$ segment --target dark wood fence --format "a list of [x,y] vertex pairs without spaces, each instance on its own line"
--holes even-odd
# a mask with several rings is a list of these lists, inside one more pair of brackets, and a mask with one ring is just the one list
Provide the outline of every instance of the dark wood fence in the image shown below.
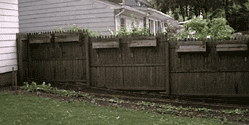
[[52,32],[50,36],[39,36],[41,40],[33,34],[26,36],[22,34],[18,34],[17,44],[19,61],[18,60],[19,70],[19,76],[23,82],[28,79],[42,81],[67,81],[82,82],[86,83],[90,86],[103,88],[129,90],[160,90],[172,95],[203,95],[226,96],[245,96],[249,97],[249,66],[248,39],[220,41],[212,40],[186,41],[167,40],[165,37],[147,37],[143,36],[137,37],[127,37],[123,38],[110,36],[106,37],[90,38],[82,33],[64,36]]
[[[90,47],[92,48],[90,53],[91,57],[91,80],[92,86],[99,87],[103,87],[115,89],[143,90],[166,90],[166,83],[168,83],[167,77],[169,74],[167,73],[168,65],[168,42],[157,41],[155,37],[132,37],[134,38],[112,39],[99,39],[93,38],[90,40],[93,45],[98,44],[98,47],[92,46]],[[112,48],[106,47],[109,41],[116,41],[120,44],[118,47]],[[152,46],[146,45],[146,43],[149,44],[153,44]],[[100,46],[104,46],[101,49]],[[154,47],[154,43],[156,43]]]
[[[76,82],[89,82],[89,75],[86,70],[89,70],[89,55],[87,52],[89,48],[88,45],[88,37],[84,37],[82,33],[73,33],[64,35],[48,33],[46,34],[27,34],[29,35],[22,34],[18,34],[18,50],[19,66],[19,70],[22,81],[26,81],[30,80],[37,81],[47,81]],[[45,35],[51,35],[51,39],[45,39],[49,37]]]
[[[248,57],[249,55],[247,51],[227,51],[217,52],[218,48],[217,47],[218,44],[223,42],[224,43],[231,41],[222,41],[208,40],[207,43],[206,53],[176,53],[176,46],[177,46],[175,41],[170,41],[170,74],[171,94],[182,95],[226,95],[231,96],[235,95],[240,96],[249,95],[249,66]],[[246,43],[249,40],[240,40],[239,42]],[[238,43],[238,41],[234,41],[233,45],[234,44]]]

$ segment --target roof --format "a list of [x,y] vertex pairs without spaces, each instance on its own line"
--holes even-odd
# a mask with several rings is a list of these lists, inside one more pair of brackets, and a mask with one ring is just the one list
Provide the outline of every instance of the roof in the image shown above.
[[[141,7],[132,7],[125,5],[120,5],[119,2],[121,1],[122,3],[122,0],[99,0],[100,1],[104,1],[103,3],[107,4],[112,6],[113,9],[125,9],[129,10],[145,15],[147,15],[147,11],[148,13],[149,11],[151,16],[159,18],[161,20],[174,20],[173,18],[166,14],[162,12],[151,8]],[[147,2],[147,0],[146,0],[140,0],[138,1]]]
[[122,3],[122,0],[99,0],[101,1],[110,2],[108,3],[117,4]]
[[[104,1],[109,3],[119,5],[120,2],[121,4],[123,0],[101,0],[99,1]],[[139,2],[144,4],[150,7],[153,6],[146,0],[138,0]],[[135,2],[137,0],[131,0]]]
[[173,20],[175,19],[166,14],[162,12],[155,9],[150,8],[138,7],[133,7],[141,11],[148,12],[149,12],[151,16],[157,17],[161,19],[162,20]]
[[152,5],[146,0],[137,0],[140,2],[146,5],[151,7]]

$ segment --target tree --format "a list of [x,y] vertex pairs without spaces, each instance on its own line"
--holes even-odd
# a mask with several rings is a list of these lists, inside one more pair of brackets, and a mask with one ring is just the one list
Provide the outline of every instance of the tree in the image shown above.
[[226,18],[228,24],[232,27],[237,31],[246,30],[248,30],[249,26],[248,27],[249,20],[248,18],[249,14],[249,1],[247,0],[187,0],[189,1],[183,0],[149,0],[153,5],[155,9],[157,9],[165,13],[167,13],[171,12],[173,17],[177,20],[182,21],[188,20],[193,18],[193,16],[197,17],[203,14],[203,18],[206,19],[212,20],[214,18],[222,18],[220,17]]

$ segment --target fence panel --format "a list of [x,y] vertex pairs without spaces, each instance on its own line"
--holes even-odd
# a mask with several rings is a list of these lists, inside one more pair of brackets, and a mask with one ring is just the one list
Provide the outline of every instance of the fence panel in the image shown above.
[[122,87],[123,85],[122,69],[119,67],[117,66],[121,64],[122,64],[121,51],[122,48],[108,48],[110,47],[104,48],[96,48],[98,49],[93,48],[92,43],[96,42],[103,43],[103,45],[111,41],[117,41],[119,40],[114,38],[112,39],[101,39],[91,38],[90,41],[90,45],[91,65],[91,78],[92,86],[96,87],[111,88],[115,88]]
[[[238,52],[234,51],[228,52],[216,52],[216,45],[221,41],[216,41],[209,40],[207,43],[207,53],[177,53],[176,50],[177,41],[170,41],[170,72],[171,94],[176,95],[233,95],[244,94],[249,95],[249,90],[244,89],[244,87],[248,87],[248,81],[244,80],[249,71],[249,64],[247,60],[248,56],[248,52]],[[225,40],[221,42],[226,42]],[[242,40],[238,42],[242,42]]]
[[[23,51],[21,52],[20,56],[23,56],[23,62],[22,67],[25,68],[23,72],[29,75],[22,74],[22,78],[26,77],[32,80],[39,81],[64,81],[73,82],[77,81],[82,82],[86,82],[86,53],[85,42],[81,42],[82,39],[77,39],[80,41],[70,41],[54,42],[54,38],[52,37],[51,40],[45,43],[38,43],[43,41],[38,38],[34,37],[35,35],[32,38],[32,44],[27,41],[21,45],[23,50],[27,50],[27,52]],[[70,34],[65,34],[69,37],[70,37]],[[18,43],[20,44],[21,42],[19,39]],[[50,34],[52,36],[55,34]]]
[[[165,78],[167,64],[166,63],[165,50],[168,44],[162,42],[158,43],[156,47],[152,46],[153,47],[140,47],[141,43],[147,38],[141,38],[135,37],[137,38],[123,38],[119,40],[120,44],[118,48],[107,48],[95,49],[91,46],[91,61],[92,85],[97,87],[101,87],[115,89],[138,90],[166,90],[165,86],[166,76]],[[143,39],[143,41],[139,43],[139,47],[134,47],[129,47],[129,42],[134,39],[139,40]],[[94,38],[90,40],[92,44],[97,41],[107,42],[108,40],[103,41],[103,39],[101,40]],[[148,45],[148,41],[146,41],[146,45]],[[133,44],[135,46],[138,44]]]

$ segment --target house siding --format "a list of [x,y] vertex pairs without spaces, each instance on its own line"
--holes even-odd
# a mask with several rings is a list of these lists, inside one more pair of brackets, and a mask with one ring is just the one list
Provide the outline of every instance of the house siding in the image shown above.
[[126,4],[127,5],[131,6],[135,6],[136,5],[136,1],[134,0],[125,0]]
[[100,30],[102,33],[102,35],[111,35],[107,28],[114,30],[115,25],[114,20],[114,10],[109,6],[105,4],[102,4],[96,0],[56,0],[52,1],[36,0],[19,0],[19,11],[20,19],[19,17],[20,28],[20,32],[32,32],[51,31],[55,31],[56,29],[55,27],[67,29],[74,24],[82,28],[87,28],[95,32]]
[[10,77],[11,75],[10,71],[12,71],[12,67],[14,67],[14,70],[17,70],[17,61],[16,42],[16,33],[20,32],[19,31],[19,27],[18,22],[19,22],[18,17],[18,0],[1,0],[0,3],[0,85],[2,85],[9,84],[11,81]]

